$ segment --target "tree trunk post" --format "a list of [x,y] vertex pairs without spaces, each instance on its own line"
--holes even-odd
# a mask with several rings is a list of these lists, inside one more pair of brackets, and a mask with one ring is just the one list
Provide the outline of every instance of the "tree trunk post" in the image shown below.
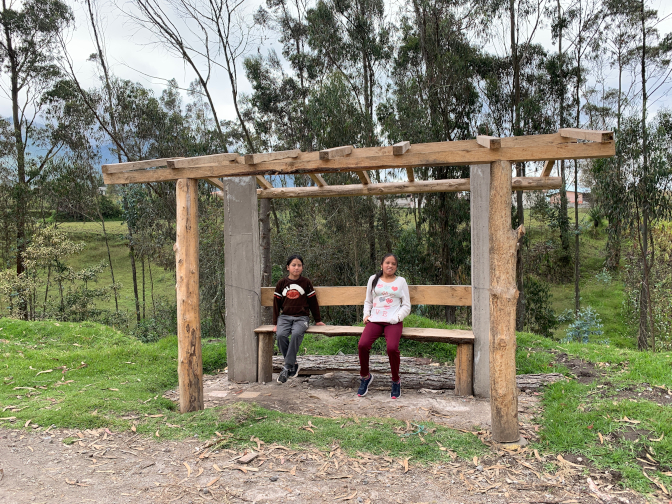
[[490,396],[490,250],[489,219],[490,197],[490,164],[470,165],[470,206],[471,228],[471,272],[472,294],[472,327],[475,338],[473,353],[473,395],[486,398]]
[[180,407],[182,413],[204,409],[200,314],[199,307],[199,244],[198,221],[198,179],[179,179],[176,186],[177,222],[175,251],[176,259],[177,321],[178,345],[178,372]]
[[516,364],[515,360],[516,344],[515,324],[518,293],[516,286],[516,252],[518,240],[524,233],[524,229],[521,225],[515,232],[511,227],[511,213],[512,195],[511,191],[512,167],[511,162],[501,161],[490,164],[490,208],[489,213],[490,257],[490,393],[493,440],[497,442],[517,442],[520,438],[518,420],[518,396],[516,382]]
[[225,295],[228,378],[234,382],[256,382],[258,377],[258,340],[254,330],[261,325],[261,255],[259,229],[259,216],[255,177],[233,177],[225,179],[225,217],[224,221],[225,233],[225,269],[226,291]]

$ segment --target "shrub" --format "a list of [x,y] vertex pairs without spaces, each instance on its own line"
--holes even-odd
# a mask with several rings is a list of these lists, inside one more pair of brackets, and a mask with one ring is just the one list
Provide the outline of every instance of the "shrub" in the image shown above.
[[589,336],[601,336],[603,333],[601,320],[598,313],[589,306],[579,311],[578,315],[575,319],[569,326],[566,331],[566,336],[562,341],[563,343],[572,342],[589,343]]
[[552,331],[558,324],[557,318],[554,311],[551,307],[551,296],[548,283],[533,276],[527,276],[524,281],[525,289],[525,325],[528,330],[537,334],[548,337],[552,337]]

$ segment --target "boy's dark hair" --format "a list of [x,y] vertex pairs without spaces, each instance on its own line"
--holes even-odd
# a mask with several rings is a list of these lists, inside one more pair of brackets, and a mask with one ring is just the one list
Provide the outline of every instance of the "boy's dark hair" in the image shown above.
[[304,265],[304,262],[303,257],[297,254],[293,254],[288,257],[286,264],[286,266],[289,266],[294,259],[296,259],[300,260],[301,264]]
[[[383,272],[382,267],[376,274],[373,280],[372,285],[372,292],[374,292],[376,287],[377,283],[383,274]],[[399,261],[398,257],[394,254],[393,253],[389,253],[385,255],[384,255],[381,261],[381,265],[383,264],[385,260],[389,257],[394,257],[395,260],[398,266]]]

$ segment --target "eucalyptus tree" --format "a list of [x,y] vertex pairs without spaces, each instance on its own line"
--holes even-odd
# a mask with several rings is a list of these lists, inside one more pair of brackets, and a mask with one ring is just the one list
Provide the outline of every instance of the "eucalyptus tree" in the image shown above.
[[[42,94],[50,88],[59,75],[59,68],[55,62],[59,58],[60,48],[56,38],[71,24],[73,17],[70,7],[60,0],[27,0],[19,3],[3,0],[0,21],[2,32],[0,39],[0,59],[2,63],[2,88],[11,102],[12,144],[11,162],[13,166],[14,192],[16,228],[16,271],[18,276],[25,270],[23,257],[27,244],[26,230],[31,183],[40,175],[46,165],[56,154],[62,146],[61,140],[57,137],[39,129],[36,121],[43,107]],[[44,150],[44,154],[32,157],[27,150],[30,144],[40,144]]]

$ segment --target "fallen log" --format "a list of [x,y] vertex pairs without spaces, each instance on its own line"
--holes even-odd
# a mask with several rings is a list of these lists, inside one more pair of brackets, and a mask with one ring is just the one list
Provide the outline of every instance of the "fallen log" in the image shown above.
[[[299,357],[298,361],[301,365],[300,376],[310,376],[307,380],[310,385],[321,388],[333,387],[354,388],[359,387],[359,361],[357,355],[343,355],[325,356],[305,355]],[[424,358],[401,357],[400,373],[404,388],[416,389],[446,390],[455,388],[455,370],[453,366],[437,365]],[[516,386],[522,391],[539,389],[543,385],[556,382],[566,378],[560,373],[550,373],[548,374],[529,374],[516,376]],[[389,388],[389,362],[386,356],[370,356],[370,371],[377,376],[372,383],[371,388],[378,390],[385,390]],[[283,358],[276,355],[273,359],[274,372],[280,372],[283,364]]]

